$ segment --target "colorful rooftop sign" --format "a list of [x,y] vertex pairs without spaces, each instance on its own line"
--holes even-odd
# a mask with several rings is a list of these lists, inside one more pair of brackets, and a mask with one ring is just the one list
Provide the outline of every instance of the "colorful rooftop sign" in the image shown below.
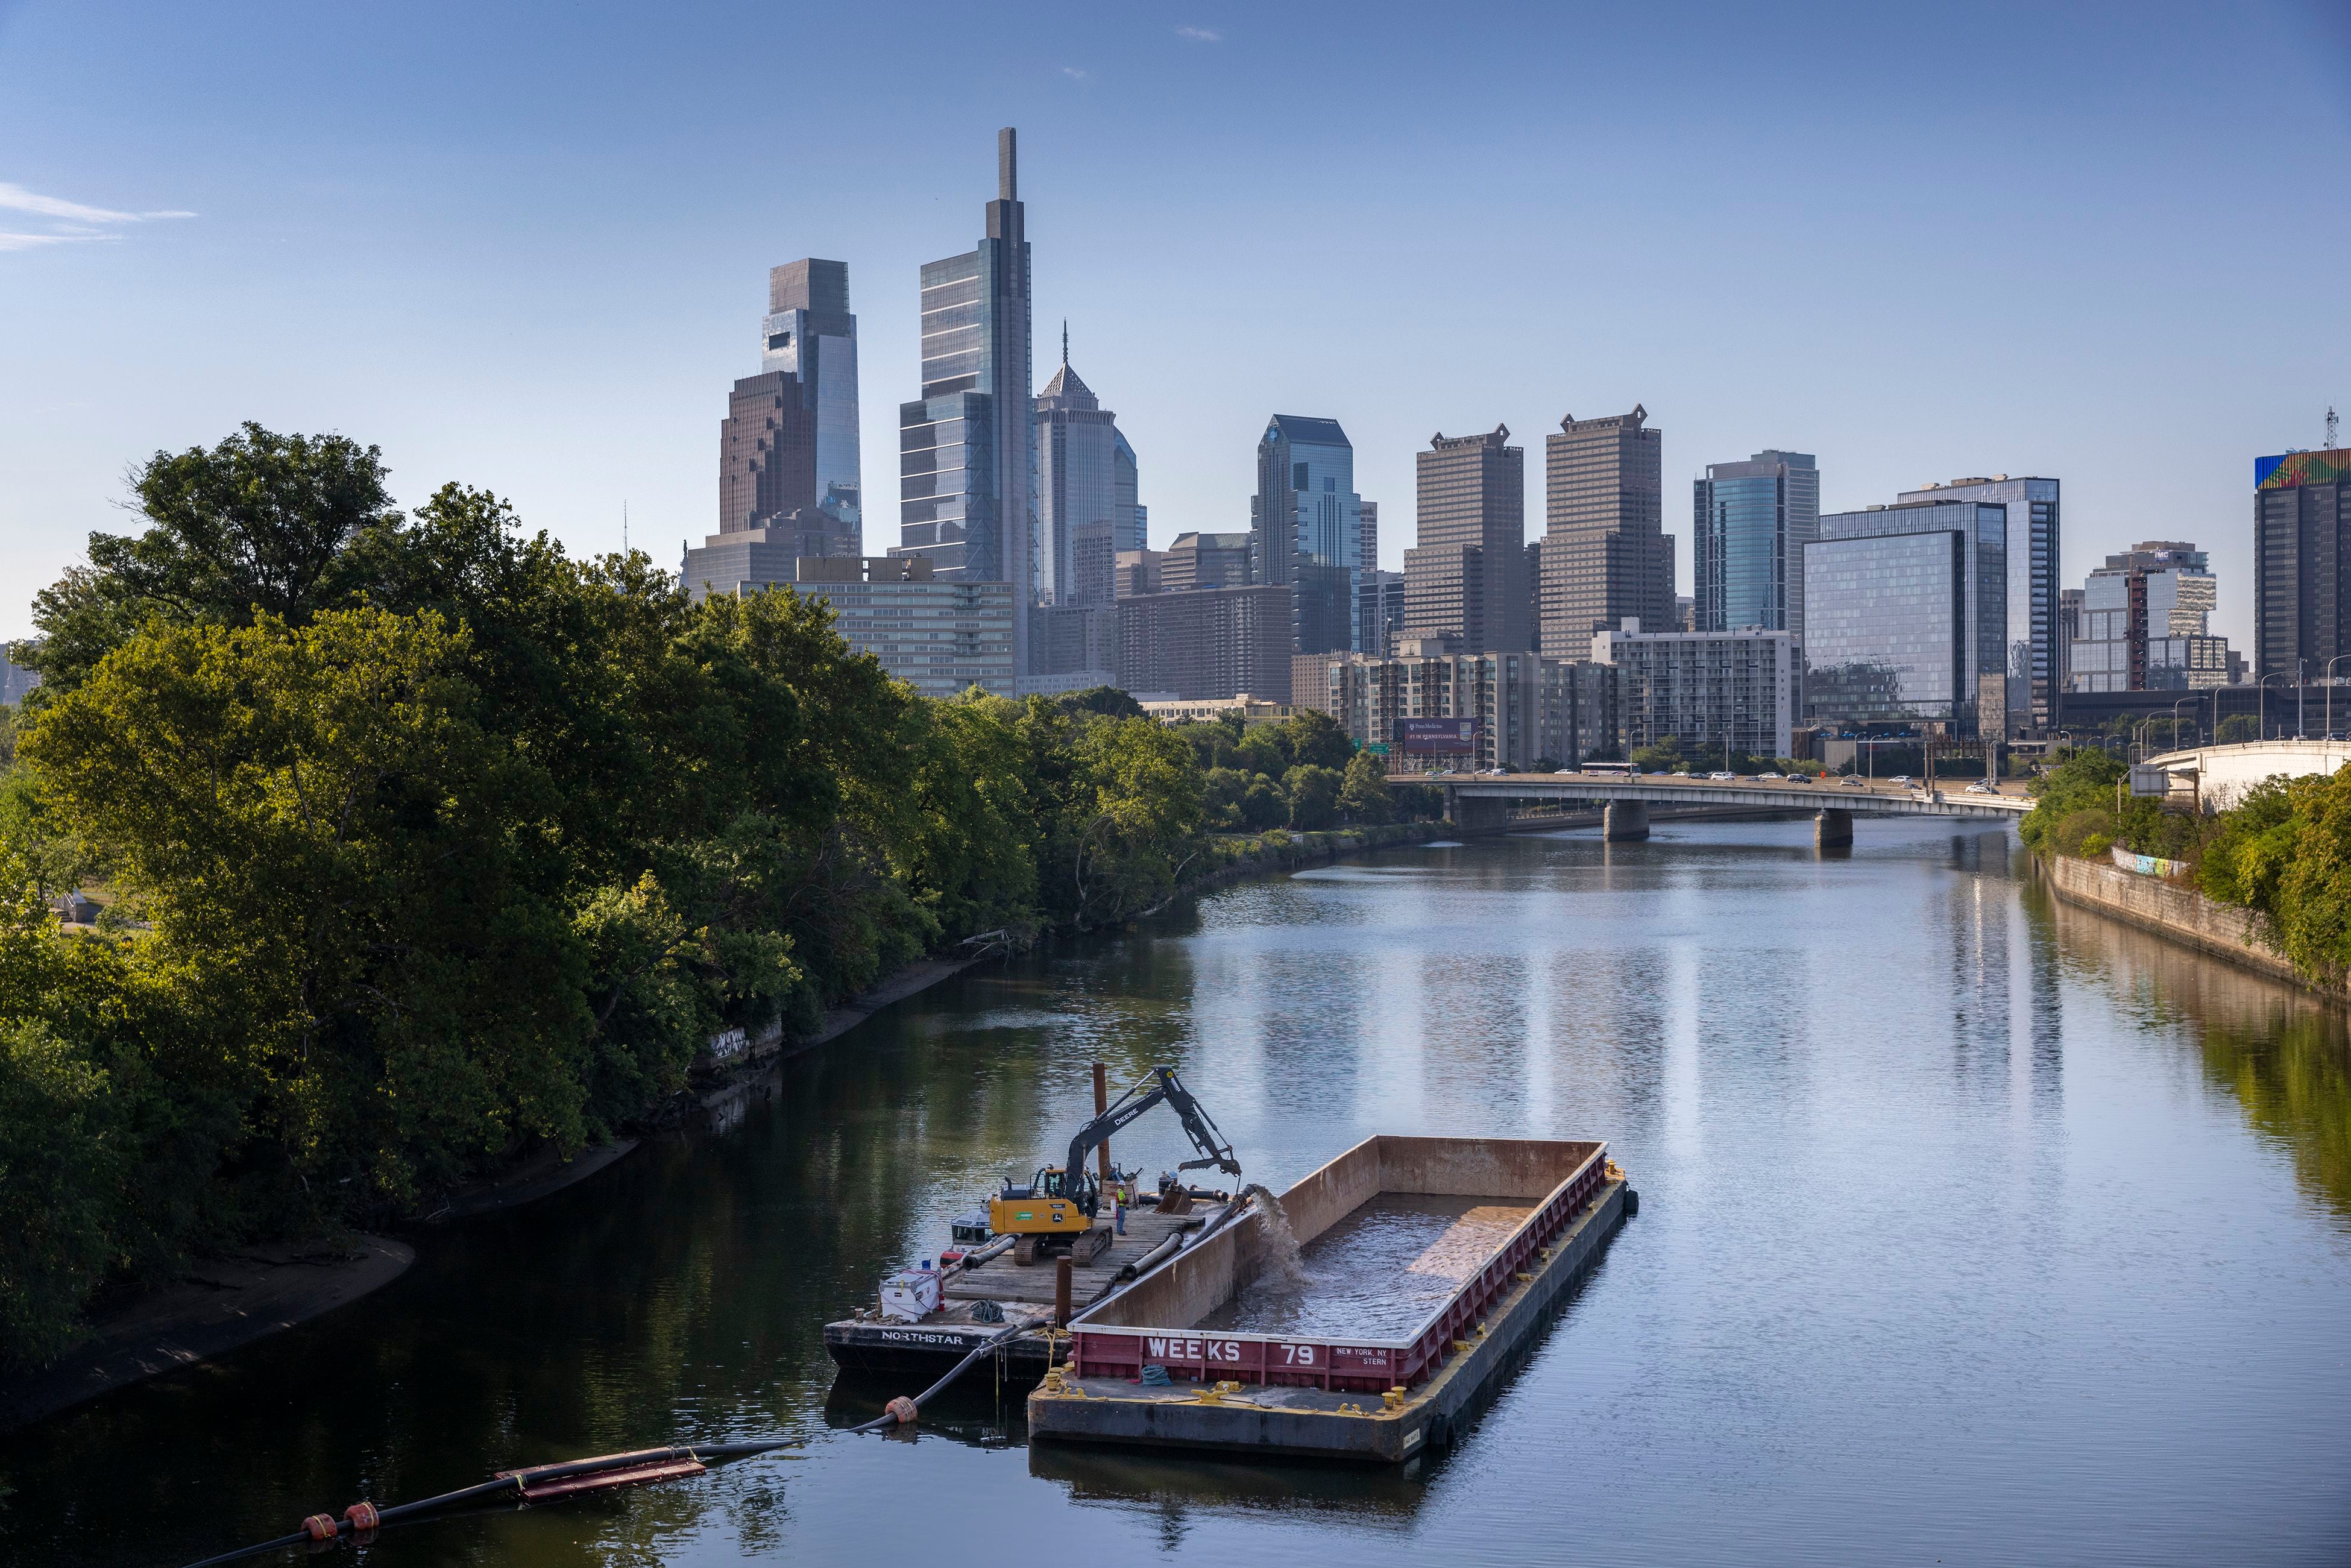
[[2304,451],[2255,459],[2256,488],[2260,490],[2290,488],[2335,484],[2351,476],[2351,448]]

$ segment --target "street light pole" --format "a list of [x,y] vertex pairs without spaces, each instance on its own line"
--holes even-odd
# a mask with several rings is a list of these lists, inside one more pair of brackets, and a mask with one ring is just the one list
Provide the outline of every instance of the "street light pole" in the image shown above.
[[2263,740],[2270,738],[2267,734],[2265,714],[2266,686],[2269,680],[2284,678],[2283,671],[2261,677],[2257,685],[2257,738]]
[[2306,658],[2297,658],[2297,740],[2306,738],[2304,719],[2304,706],[2306,695]]
[[2335,656],[2328,661],[2326,667],[2326,680],[2328,686],[2326,704],[2326,738],[2331,741],[2334,737],[2331,716],[2332,696],[2335,682],[2334,666],[2350,654]]

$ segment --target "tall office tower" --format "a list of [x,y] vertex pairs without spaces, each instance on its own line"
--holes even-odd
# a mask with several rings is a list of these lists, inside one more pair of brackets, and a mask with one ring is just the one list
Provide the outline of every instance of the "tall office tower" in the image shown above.
[[1355,651],[1373,657],[1387,657],[1392,637],[1403,632],[1405,624],[1405,580],[1403,573],[1368,570],[1363,572],[1358,591]]
[[1037,586],[1033,559],[1036,505],[1030,338],[1030,263],[1023,205],[1018,198],[1016,132],[1007,127],[998,135],[998,198],[987,205],[986,235],[974,251],[924,265],[921,273],[922,398],[900,406],[902,541],[891,555],[928,557],[942,579],[1012,582],[1016,659],[1026,661],[1029,608]]
[[2217,605],[2217,587],[2205,553],[2185,541],[2147,541],[2105,559],[2105,566],[2090,573],[2079,598],[2076,635],[2061,665],[2074,676],[2070,690],[2086,692],[2205,689],[2228,684],[2230,662],[2226,639],[2209,632],[2209,615]]
[[1351,648],[1357,580],[1362,566],[1361,499],[1353,488],[1352,444],[1335,420],[1278,414],[1269,423],[1258,447],[1257,491],[1251,502],[1252,573],[1255,583],[1283,585],[1291,591],[1293,650],[1307,653]]
[[1112,525],[1118,549],[1142,549],[1132,538],[1135,469],[1132,452],[1115,428],[1114,418],[1067,362],[1065,332],[1063,362],[1035,401],[1035,446],[1037,516],[1036,599],[1041,604],[1070,602],[1071,592],[1071,550],[1077,528],[1097,522]]
[[1361,551],[1359,565],[1363,572],[1377,571],[1378,506],[1375,502],[1364,501],[1360,504]]
[[1846,726],[1942,724],[1959,735],[1997,734],[2008,726],[2006,664],[2009,508],[1997,503],[1946,499],[1873,507],[1820,517],[1817,539],[1806,548],[1804,706],[1809,716]]
[[1661,432],[1646,425],[1646,410],[1637,404],[1628,414],[1580,421],[1570,414],[1546,441],[1546,530],[1542,544],[1541,644],[1562,657],[1583,657],[1594,631],[1618,628],[1626,617],[1637,617],[1646,628],[1671,625],[1675,595],[1673,539],[1662,531]]
[[1072,602],[1091,606],[1107,606],[1115,601],[1115,562],[1119,551],[1115,525],[1108,519],[1078,525],[1072,531],[1071,555]]
[[2060,546],[2060,481],[2052,478],[1996,476],[1957,479],[1899,494],[1898,504],[1962,500],[2000,504],[2007,507],[2005,615],[2009,644],[2004,673],[2007,684],[2008,727],[2048,729],[2062,701],[2053,695],[2058,662],[2056,614]]
[[1157,580],[1162,591],[1176,591],[1209,588],[1246,586],[1251,582],[1251,535],[1238,532],[1217,533],[1189,532],[1178,535],[1161,557]]
[[836,548],[826,554],[862,555],[862,480],[856,319],[851,309],[846,264],[810,257],[770,269],[769,303],[761,335],[761,371],[796,375],[815,423],[813,503],[832,519]]
[[2351,607],[2345,604],[2345,569],[2351,564],[2351,448],[2332,448],[2256,458],[2254,499],[2255,622],[2254,678],[2301,674],[2323,678],[2333,660],[2351,651]]
[[1743,462],[1709,465],[1705,477],[1694,481],[1695,631],[1718,632],[1753,629],[1791,632],[1800,648],[1802,641],[1802,549],[1816,537],[1820,480],[1811,455],[1766,449]]
[[[815,516],[816,421],[798,376],[787,371],[770,371],[736,381],[730,394],[728,413],[720,424],[720,538],[778,528],[789,532],[830,532],[833,519]],[[794,549],[788,554],[831,554],[822,549]]]
[[1114,495],[1113,516],[1119,549],[1140,549],[1147,548],[1147,508],[1139,502],[1139,470],[1135,454],[1123,434],[1113,426]]
[[1523,449],[1509,445],[1507,425],[1486,434],[1447,439],[1439,433],[1417,457],[1417,545],[1405,554],[1406,632],[1458,639],[1457,652],[1519,652],[1532,646],[1525,570]]

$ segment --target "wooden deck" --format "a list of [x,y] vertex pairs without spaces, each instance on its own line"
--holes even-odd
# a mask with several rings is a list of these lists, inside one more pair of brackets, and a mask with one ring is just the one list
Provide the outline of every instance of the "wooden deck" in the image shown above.
[[[1128,1212],[1125,1235],[1114,1237],[1110,1247],[1090,1262],[1072,1270],[1072,1301],[1079,1308],[1093,1299],[1125,1264],[1141,1258],[1178,1229],[1214,1221],[1224,1206],[1211,1202],[1196,1203],[1187,1216],[1165,1216],[1148,1210]],[[1019,1266],[1008,1251],[968,1271],[959,1272],[943,1287],[946,1302],[984,1300],[1051,1307],[1055,1298],[1057,1260],[1042,1257],[1034,1265]]]

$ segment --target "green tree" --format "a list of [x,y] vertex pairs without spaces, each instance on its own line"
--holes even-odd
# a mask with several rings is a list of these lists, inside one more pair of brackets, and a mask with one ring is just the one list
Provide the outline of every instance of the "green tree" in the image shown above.
[[1096,720],[1079,737],[1078,748],[1085,780],[1077,796],[1079,824],[1071,866],[1076,921],[1081,926],[1117,923],[1170,896],[1181,873],[1200,850],[1201,789],[1188,743],[1152,719]]
[[1114,718],[1139,718],[1148,716],[1139,702],[1123,689],[1109,685],[1099,685],[1064,695],[1056,699],[1063,707],[1075,711],[1083,711]]
[[1303,763],[1290,770],[1283,782],[1290,800],[1289,825],[1302,831],[1321,831],[1336,825],[1341,791],[1346,777],[1339,768]]
[[35,597],[36,640],[22,645],[24,661],[44,675],[42,703],[70,689],[152,618],[175,624],[246,624],[256,612],[298,623],[319,607],[362,585],[342,568],[354,538],[393,521],[379,451],[335,435],[280,435],[250,423],[215,447],[154,455],[133,482],[141,511],[152,526],[138,536],[90,535],[88,562]]
[[1250,775],[1250,781],[1238,807],[1242,828],[1249,831],[1260,833],[1282,825],[1290,816],[1290,802],[1285,791],[1263,775]]
[[1318,711],[1308,710],[1297,713],[1278,727],[1283,731],[1284,749],[1291,763],[1330,768],[1344,768],[1356,749],[1351,737],[1334,719]]
[[120,1200],[125,1176],[120,1112],[104,1072],[37,1021],[0,1021],[0,1364],[37,1364],[70,1344],[80,1304],[120,1260]]
[[1368,751],[1359,751],[1347,762],[1337,800],[1339,808],[1352,822],[1379,824],[1392,821],[1396,806],[1385,781],[1384,760]]
[[1247,728],[1233,748],[1234,765],[1279,781],[1295,763],[1289,750],[1287,726],[1282,724],[1262,724]]
[[2216,739],[2219,744],[2241,744],[2260,739],[2260,722],[2255,715],[2231,715],[2220,720],[2216,732]]

